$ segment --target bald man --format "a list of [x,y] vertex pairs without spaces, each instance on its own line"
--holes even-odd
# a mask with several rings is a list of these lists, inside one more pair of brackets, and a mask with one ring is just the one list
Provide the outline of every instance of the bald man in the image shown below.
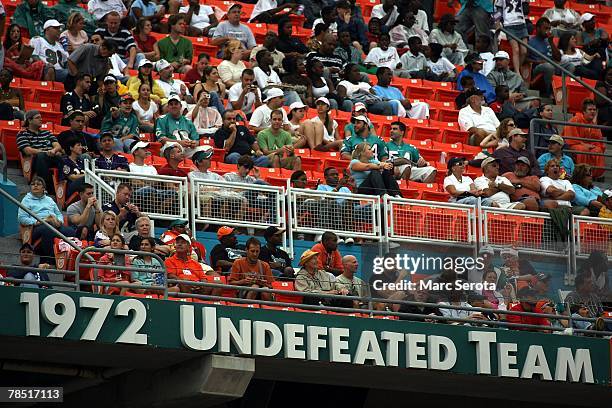
[[[342,274],[336,277],[335,285],[335,289],[342,293],[351,296],[368,297],[369,295],[368,287],[362,279],[354,276],[359,267],[358,259],[352,255],[347,255],[342,258],[343,271]],[[359,308],[363,306],[367,306],[368,302],[362,301],[353,301],[353,308]]]

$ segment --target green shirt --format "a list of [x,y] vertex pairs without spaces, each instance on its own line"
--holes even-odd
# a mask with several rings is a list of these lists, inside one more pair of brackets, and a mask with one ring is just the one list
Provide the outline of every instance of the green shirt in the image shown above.
[[158,140],[164,137],[174,140],[187,140],[187,137],[178,135],[178,131],[182,130],[188,132],[188,139],[193,140],[199,140],[199,136],[193,123],[181,115],[178,119],[173,118],[169,113],[160,117],[156,122],[155,131],[156,139]]
[[281,147],[294,144],[292,142],[291,134],[283,129],[280,129],[278,134],[274,135],[270,127],[259,132],[257,137],[257,141],[260,148],[264,151],[268,150],[268,151],[280,149]]
[[387,148],[383,140],[376,136],[372,135],[368,135],[368,137],[364,139],[364,138],[358,136],[354,136],[344,140],[344,144],[341,153],[352,153],[357,145],[363,142],[367,142],[373,150],[375,159],[382,161],[389,156]]
[[139,124],[137,116],[132,112],[127,116],[120,113],[117,119],[112,119],[112,114],[110,111],[105,117],[102,123],[101,128],[101,133],[108,131],[112,132],[116,138],[120,138],[127,135],[139,135]]
[[390,140],[386,145],[391,158],[405,158],[410,160],[415,163],[417,163],[419,159],[419,153],[417,149],[413,145],[406,143],[402,143],[398,146],[394,141]]
[[191,42],[184,37],[180,37],[178,42],[174,44],[169,36],[158,41],[158,45],[160,52],[160,58],[165,60],[171,63],[176,62],[181,62],[182,59],[186,59],[190,61],[193,59],[193,46]]

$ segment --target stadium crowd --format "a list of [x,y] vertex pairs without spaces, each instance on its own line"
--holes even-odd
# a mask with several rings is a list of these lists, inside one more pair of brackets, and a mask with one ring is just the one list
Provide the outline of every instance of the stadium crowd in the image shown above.
[[[25,0],[15,9],[5,30],[8,13],[0,8],[0,26],[4,32],[0,76],[0,120],[19,120],[24,123],[14,142],[23,160],[32,160],[31,190],[21,204],[68,236],[102,247],[125,248],[162,255],[170,278],[201,282],[215,276],[240,287],[239,297],[270,300],[270,295],[248,289],[270,287],[276,279],[295,278],[296,290],[314,293],[304,301],[316,304],[329,302],[316,293],[364,296],[368,286],[354,276],[358,266],[355,257],[339,255],[336,234],[325,232],[320,242],[301,256],[297,273],[288,255],[279,247],[281,230],[271,227],[264,232],[265,245],[252,236],[243,247],[236,242],[236,229],[224,225],[216,232],[220,243],[210,251],[210,261],[183,219],[174,221],[160,238],[153,237],[147,213],[133,202],[147,194],[172,202],[177,192],[133,183],[117,184],[115,200],[101,204],[85,180],[85,160],[93,161],[97,169],[266,185],[257,168],[289,169],[293,186],[306,188],[313,171],[304,171],[302,152],[337,152],[344,168],[326,166],[316,190],[402,197],[410,183],[439,184],[448,201],[512,209],[612,218],[612,189],[594,187],[593,180],[603,180],[604,157],[592,154],[606,152],[605,137],[599,129],[568,126],[564,130],[538,121],[535,156],[527,144],[531,119],[552,119],[555,67],[498,30],[502,27],[581,78],[596,80],[596,89],[612,97],[612,76],[608,36],[593,13],[578,13],[560,0],[533,24],[529,17],[529,3],[512,0],[461,1],[459,12],[434,18],[434,1],[382,0],[365,18],[363,6],[353,0],[312,0],[293,3],[271,0],[213,5],[179,1],[61,0],[50,8],[39,0]],[[408,97],[407,80],[452,85],[452,109],[465,146],[477,147],[471,154],[427,156],[415,136],[419,122],[433,120],[434,102]],[[44,109],[27,109],[23,89],[13,85],[15,79],[63,83],[65,94],[57,101],[62,120],[47,131]],[[30,229],[43,265],[54,263],[54,233],[21,209],[18,223]],[[578,124],[610,124],[610,105],[598,98],[582,100],[582,109],[570,120]],[[145,288],[160,282],[158,274],[101,269],[98,277],[109,282],[138,282],[140,293],[156,293]],[[160,269],[160,262],[153,256],[127,257],[106,253],[99,263]],[[542,310],[550,304],[521,301],[537,297],[532,288],[515,288],[523,311]],[[240,212],[255,205],[252,197],[234,193],[223,198]],[[221,290],[181,283],[170,290],[220,296]],[[65,184],[66,197],[74,197],[64,215],[54,200],[58,181]],[[500,305],[497,293],[470,294],[471,305]],[[212,159],[218,149],[223,153],[219,161],[236,166],[234,171],[217,172]],[[518,301],[509,294],[501,295],[503,305]],[[151,154],[164,161],[160,167],[149,164]],[[196,53],[196,39],[206,45],[207,52]],[[466,302],[453,294],[450,304]],[[429,299],[428,293],[417,293],[415,299]],[[455,310],[435,309],[434,315]],[[564,148],[581,153],[566,155]],[[22,252],[35,249],[25,243]],[[529,275],[536,284],[539,275]],[[429,314],[411,309],[408,313]]]

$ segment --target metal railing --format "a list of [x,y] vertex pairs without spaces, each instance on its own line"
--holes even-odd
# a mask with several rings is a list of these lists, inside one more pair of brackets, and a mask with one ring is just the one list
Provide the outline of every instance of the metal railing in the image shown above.
[[599,251],[605,254],[612,259],[612,219],[608,219],[582,216],[573,216],[573,225],[575,244],[575,258],[587,258],[592,251]]
[[8,160],[6,150],[4,144],[0,143],[0,156],[1,160],[0,160],[2,179],[4,182],[8,181]]

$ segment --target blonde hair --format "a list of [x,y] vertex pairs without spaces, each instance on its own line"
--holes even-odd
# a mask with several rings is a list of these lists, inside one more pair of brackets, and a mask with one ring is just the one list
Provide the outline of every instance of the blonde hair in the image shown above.
[[237,49],[238,49],[242,48],[242,43],[238,40],[229,40],[224,49],[223,55],[223,59],[226,60],[230,60],[231,58],[232,53]]
[[75,24],[75,20],[79,20],[77,19],[80,18],[84,20],[84,17],[78,12],[73,12],[68,18],[67,20],[66,27],[68,30]]
[[544,173],[547,174],[549,169],[552,164],[556,164],[560,166],[562,165],[558,159],[551,159],[545,164],[544,169]]
[[[119,226],[119,220],[117,214],[110,210],[103,212],[101,219],[101,221],[100,230],[101,230],[106,233],[107,237],[112,237],[113,235],[118,234],[120,233]],[[114,218],[115,222],[115,228],[111,231],[107,231],[104,225],[104,222],[107,217],[107,216],[111,216]]]
[[369,149],[369,144],[366,142],[362,142],[356,146],[352,154],[352,159],[355,159],[360,160],[360,156],[365,152],[368,147]]

